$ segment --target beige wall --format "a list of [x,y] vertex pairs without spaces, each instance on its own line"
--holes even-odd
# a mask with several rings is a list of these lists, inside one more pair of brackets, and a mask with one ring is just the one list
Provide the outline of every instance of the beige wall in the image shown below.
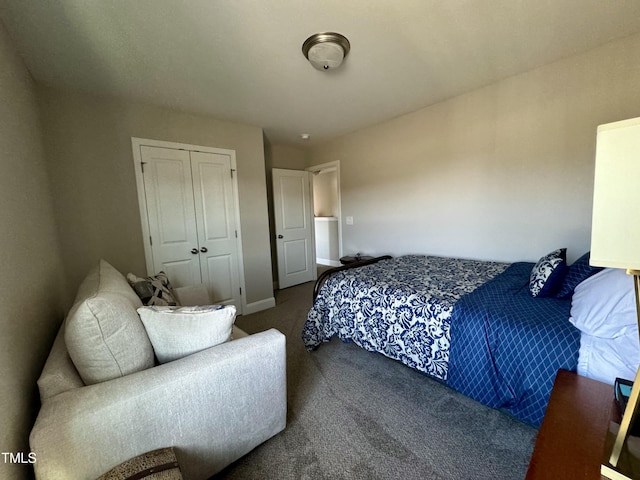
[[63,258],[68,270],[70,285],[74,289],[90,268],[102,257],[125,273],[129,270],[142,275],[146,271],[132,152],[131,137],[136,137],[236,150],[236,155],[247,303],[256,303],[273,297],[267,211],[263,135],[261,128],[120,100],[43,88],[40,92],[47,155],[58,217]]
[[335,217],[339,215],[338,206],[338,189],[337,172],[334,170],[321,172],[313,176],[313,194],[314,212],[315,216],[330,217]]
[[[0,398],[0,452],[29,452],[28,435],[34,420],[37,406],[36,380],[39,375],[55,333],[63,317],[64,278],[53,213],[51,194],[46,172],[34,85],[4,28],[0,22],[0,200],[0,263],[2,270],[0,277]],[[0,458],[0,479],[27,479],[33,474],[30,465],[7,464]]]
[[299,170],[305,170],[308,154],[307,149],[290,146],[275,144],[271,144],[267,142],[267,148],[268,152],[267,157],[267,169],[275,168]]
[[640,116],[640,34],[506,80],[436,105],[342,137],[311,150],[307,165],[341,160],[341,194],[343,223],[346,216],[354,216],[354,225],[343,224],[344,254],[357,251],[368,254],[426,253],[508,261],[535,260],[552,249],[566,245],[570,262],[589,249],[596,126],[602,123]]

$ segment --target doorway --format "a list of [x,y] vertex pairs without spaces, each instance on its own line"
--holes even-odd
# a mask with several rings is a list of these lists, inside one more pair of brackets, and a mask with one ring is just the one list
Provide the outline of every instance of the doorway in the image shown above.
[[[340,266],[339,258],[343,255],[342,250],[341,203],[340,192],[340,161],[335,161],[308,167],[304,171],[274,168],[270,168],[270,212],[272,239],[272,251],[274,282],[274,289],[281,289],[316,279],[318,272],[329,267]],[[318,225],[322,222],[331,223],[334,232],[333,241],[317,238],[315,230],[323,230]],[[322,249],[323,241],[327,246],[327,251]],[[320,255],[316,254],[320,243]]]
[[305,170],[312,172],[315,238],[316,264],[334,267],[342,265],[339,260],[342,255],[342,237],[340,195],[340,161],[335,161],[310,167]]

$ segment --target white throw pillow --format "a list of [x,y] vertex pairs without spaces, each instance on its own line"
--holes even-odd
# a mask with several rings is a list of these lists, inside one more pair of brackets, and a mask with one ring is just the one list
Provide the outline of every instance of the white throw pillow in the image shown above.
[[632,276],[626,274],[625,270],[608,268],[586,279],[576,287],[572,299],[570,322],[577,328],[586,334],[602,338],[615,338],[622,335],[626,335],[631,329],[637,328],[637,319],[635,303],[635,296]]
[[161,306],[152,306],[142,307],[137,310],[140,316],[159,362],[166,363],[228,341],[231,337],[232,329],[236,314],[236,306],[228,305],[210,305],[206,306],[187,306],[183,307]]

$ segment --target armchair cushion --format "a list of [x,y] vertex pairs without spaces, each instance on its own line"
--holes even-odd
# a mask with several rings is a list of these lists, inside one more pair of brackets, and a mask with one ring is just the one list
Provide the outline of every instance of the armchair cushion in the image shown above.
[[229,341],[232,333],[232,328],[236,315],[236,308],[232,305],[207,305],[203,306],[188,306],[182,307],[154,306],[142,307],[137,310],[152,344],[159,363],[166,363],[219,344]]
[[91,271],[80,286],[76,300],[65,322],[65,340],[68,352],[77,370],[85,384],[89,385],[102,382],[143,370],[154,366],[154,355],[152,346],[135,309],[143,305],[122,274],[102,259],[98,266]]

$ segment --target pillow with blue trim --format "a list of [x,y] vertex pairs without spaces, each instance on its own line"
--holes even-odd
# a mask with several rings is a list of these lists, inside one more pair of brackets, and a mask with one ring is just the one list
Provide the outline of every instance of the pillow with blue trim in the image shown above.
[[554,295],[557,292],[561,285],[567,270],[566,259],[566,248],[562,248],[553,251],[541,258],[532,269],[530,276],[529,288],[530,294],[534,297],[546,297]]
[[601,271],[603,267],[593,267],[589,265],[590,256],[590,252],[587,252],[570,266],[562,283],[559,290],[556,294],[556,298],[571,298],[576,287],[585,280],[595,274]]

